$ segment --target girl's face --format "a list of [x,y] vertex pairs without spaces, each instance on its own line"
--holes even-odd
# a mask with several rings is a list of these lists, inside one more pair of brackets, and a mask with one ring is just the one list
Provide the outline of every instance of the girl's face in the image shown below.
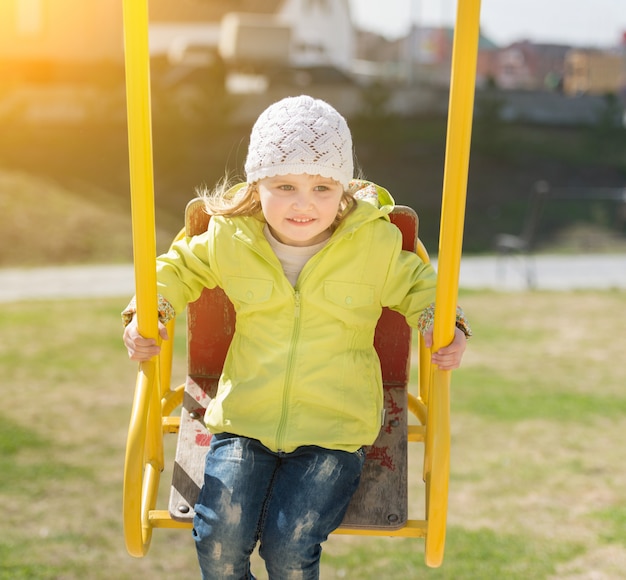
[[284,244],[294,246],[310,246],[321,242],[330,237],[332,224],[337,216],[343,193],[343,186],[335,180],[320,176],[287,174],[263,179],[258,182],[258,191],[259,199],[265,219],[274,237]]

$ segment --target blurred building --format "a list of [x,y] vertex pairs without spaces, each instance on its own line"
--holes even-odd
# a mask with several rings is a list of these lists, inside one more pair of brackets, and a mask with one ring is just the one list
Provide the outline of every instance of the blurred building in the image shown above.
[[150,7],[151,52],[155,55],[167,54],[172,62],[182,61],[189,50],[217,52],[229,72],[260,73],[274,75],[285,74],[285,69],[336,69],[338,76],[350,74],[354,54],[354,35],[348,0],[267,0],[260,2],[249,0],[212,1],[206,0],[151,0]]
[[[449,85],[454,30],[450,28],[413,26],[407,37],[393,40],[353,28],[349,0],[149,0],[153,87],[158,96],[156,105],[190,111],[224,94],[280,92],[285,88],[331,95],[344,110],[358,109],[364,86],[385,86],[385,91],[374,95],[376,103],[384,96],[390,111],[408,115],[417,111],[444,112]],[[124,65],[122,0],[0,0],[0,119],[20,116],[38,121],[47,118],[79,119],[87,115],[124,115]],[[605,52],[524,41],[500,48],[481,33],[477,65],[477,88],[496,88],[518,101],[506,118],[554,118],[554,108],[536,104],[548,93],[595,96],[609,92],[626,97],[626,33],[621,45]],[[568,123],[581,118],[580,111],[572,109]]]
[[556,90],[561,87],[565,69],[565,57],[571,47],[566,45],[532,43],[528,41],[514,43],[499,50],[497,57],[497,63],[494,78],[496,87],[507,90]]
[[[354,35],[348,0],[148,0],[153,87],[162,97],[157,104],[189,111],[226,90],[233,92],[263,92],[272,83],[293,84],[303,87],[318,84],[349,82],[354,54]],[[123,8],[121,0],[0,0],[0,76],[4,90],[0,95],[0,117],[20,117],[35,120],[80,120],[89,114],[110,115],[112,109],[122,111],[124,83]]]
[[571,49],[566,55],[565,59],[564,92],[569,95],[621,93],[626,87],[626,54],[617,51],[613,52],[590,49]]
[[[332,67],[348,74],[352,65],[354,40],[348,0],[265,0],[261,2],[250,0],[149,0],[150,48],[153,55],[165,55],[175,65],[184,61],[188,64],[203,65],[203,52],[218,52],[228,66],[252,68],[284,65],[294,67]],[[99,0],[3,0],[0,4],[0,58],[4,82],[16,75],[21,80],[56,80],[61,67],[71,64],[123,63],[122,1]]]

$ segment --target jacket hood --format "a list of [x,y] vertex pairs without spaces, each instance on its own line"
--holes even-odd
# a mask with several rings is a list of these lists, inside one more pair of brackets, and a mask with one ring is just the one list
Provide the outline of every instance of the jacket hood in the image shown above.
[[371,182],[363,180],[353,180],[350,185],[350,190],[354,198],[357,202],[357,207],[342,221],[337,230],[338,233],[346,234],[352,232],[360,227],[364,224],[379,219],[390,221],[389,214],[393,211],[395,203],[389,192],[384,188]]
[[356,208],[346,216],[333,235],[335,239],[345,236],[350,236],[365,224],[381,219],[385,221],[390,221],[389,214],[393,211],[394,205],[394,201],[389,192],[384,188],[369,181],[355,180],[351,181],[349,191],[357,202]]
[[350,188],[352,194],[355,199],[369,202],[372,205],[382,210],[386,214],[390,213],[393,209],[395,202],[388,190],[372,182],[364,180],[355,180],[351,181]]

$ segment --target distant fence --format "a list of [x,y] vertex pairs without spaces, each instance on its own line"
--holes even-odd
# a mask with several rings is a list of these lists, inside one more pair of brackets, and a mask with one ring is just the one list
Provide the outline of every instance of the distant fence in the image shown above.
[[[8,87],[0,93],[0,120],[11,120],[31,122],[57,122],[78,123],[96,116],[121,120],[125,119],[125,104],[123,96],[123,85],[110,82],[107,86],[85,83],[78,85],[66,82],[59,84],[36,84]],[[495,111],[499,119],[506,122],[528,122],[553,125],[565,125],[596,124],[606,110],[607,102],[605,97],[588,95],[569,97],[559,93],[491,90],[486,89],[477,91],[475,103],[476,113],[480,117],[486,110]],[[227,95],[232,123],[251,124],[266,106],[284,96],[305,93],[329,101],[348,117],[366,112],[368,96],[375,88],[349,82],[322,83],[313,82],[304,85],[270,84],[265,92]],[[393,85],[384,86],[382,108],[386,113],[404,116],[428,114],[446,115],[448,105],[448,88],[423,84],[411,86]],[[188,98],[189,88],[193,89],[193,80],[180,91],[180,99]],[[167,91],[175,98],[177,86]],[[616,104],[623,112],[624,103],[617,100]]]
[[[592,95],[569,97],[559,93],[524,91],[499,91],[479,90],[476,95],[475,106],[477,115],[481,115],[482,111],[496,103],[500,120],[507,122],[527,122],[550,125],[591,125],[596,124],[608,106],[605,97]],[[431,113],[445,115],[448,107],[448,89],[426,86],[401,87],[388,87],[389,95],[386,104],[386,112],[406,116]],[[356,85],[304,86],[299,90],[329,101],[348,117],[362,112],[364,108],[363,94],[371,88]],[[270,87],[265,94],[239,96],[237,109],[235,114],[238,121],[252,122],[263,108],[286,94],[287,87]]]
[[535,248],[540,221],[542,217],[545,204],[549,201],[564,202],[610,202],[615,204],[613,219],[615,229],[623,231],[626,227],[626,187],[621,188],[599,187],[552,187],[547,181],[539,181],[534,184],[530,196],[526,215],[520,233],[502,233],[495,236],[494,245],[499,257],[499,266],[501,273],[505,272],[502,257],[515,255],[525,258],[525,275],[528,287],[533,288],[536,284],[536,275],[533,261],[529,258]]

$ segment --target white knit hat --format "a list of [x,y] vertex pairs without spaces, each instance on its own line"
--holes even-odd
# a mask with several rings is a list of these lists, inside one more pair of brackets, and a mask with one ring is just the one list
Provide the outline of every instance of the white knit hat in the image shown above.
[[273,104],[260,115],[253,127],[245,167],[247,182],[252,183],[262,178],[288,174],[302,174],[319,175],[336,180],[346,188],[353,177],[353,159],[351,134],[345,119],[329,104],[321,100],[304,95],[297,97],[288,97]]

